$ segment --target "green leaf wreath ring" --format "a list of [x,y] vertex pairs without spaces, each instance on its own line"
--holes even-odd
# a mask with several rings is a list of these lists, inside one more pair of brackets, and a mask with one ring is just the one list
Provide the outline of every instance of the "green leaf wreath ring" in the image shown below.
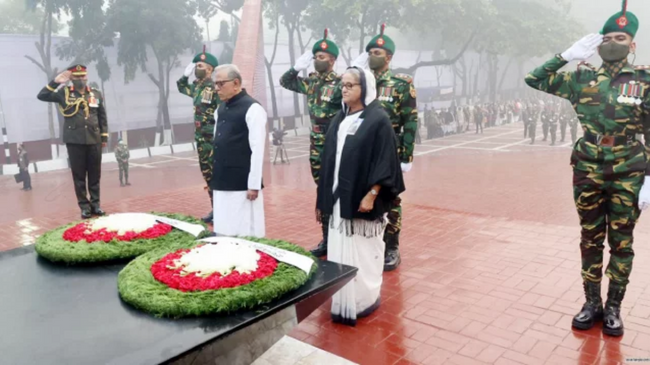
[[[316,270],[317,265],[313,265],[309,274],[293,266],[278,261],[275,271],[269,276],[236,287],[199,291],[182,291],[171,287],[156,280],[152,273],[152,265],[177,250],[159,249],[144,254],[129,263],[118,275],[118,290],[122,299],[134,307],[159,317],[169,317],[176,318],[234,312],[240,310],[249,310],[270,302],[302,286]],[[252,238],[246,238],[247,240],[261,243],[303,255],[315,259],[309,252],[298,246],[284,241]],[[205,244],[197,242],[184,248],[189,249]]]
[[[84,222],[76,222],[52,230],[45,233],[36,240],[35,250],[41,256],[53,262],[69,264],[89,264],[131,259],[157,248],[169,248],[178,245],[185,245],[193,243],[196,239],[193,235],[177,229],[159,237],[151,239],[136,239],[129,241],[113,240],[106,242],[101,241],[89,243],[84,240],[73,242],[64,239],[63,234],[69,229]],[[183,221],[194,224],[200,224],[207,230],[207,226],[198,219],[186,215],[151,212],[151,214]],[[203,232],[207,235],[208,231]]]

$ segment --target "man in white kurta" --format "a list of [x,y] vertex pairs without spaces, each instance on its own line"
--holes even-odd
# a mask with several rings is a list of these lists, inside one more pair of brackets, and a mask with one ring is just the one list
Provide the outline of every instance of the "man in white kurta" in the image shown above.
[[219,235],[265,237],[265,220],[262,187],[263,164],[266,135],[267,114],[263,107],[241,87],[241,75],[235,65],[223,65],[217,67],[215,84],[220,98],[223,102],[215,112],[214,166],[212,187],[214,191],[214,232]]

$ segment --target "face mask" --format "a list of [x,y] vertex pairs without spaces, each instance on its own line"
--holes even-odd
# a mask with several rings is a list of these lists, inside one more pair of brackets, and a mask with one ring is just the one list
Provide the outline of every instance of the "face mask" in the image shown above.
[[325,61],[315,60],[314,63],[315,70],[320,73],[323,73],[328,71],[329,69],[329,61]]
[[386,64],[386,58],[382,56],[370,56],[368,62],[369,68],[372,70],[378,70],[383,68]]
[[86,81],[84,80],[72,80],[73,85],[76,90],[81,90],[85,89],[86,85]]
[[195,77],[198,79],[203,79],[206,77],[207,73],[208,72],[204,69],[197,69],[199,68],[195,69]]
[[599,50],[599,54],[604,62],[615,62],[620,61],[626,59],[630,51],[630,45],[622,44],[614,42],[610,42],[600,46]]

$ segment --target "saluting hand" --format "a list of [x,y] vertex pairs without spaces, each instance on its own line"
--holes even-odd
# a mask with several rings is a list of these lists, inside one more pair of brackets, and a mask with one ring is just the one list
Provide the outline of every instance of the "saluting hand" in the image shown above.
[[577,61],[584,61],[588,59],[595,54],[598,48],[603,42],[603,35],[593,33],[595,34],[590,34],[584,37],[571,46],[570,48],[561,54],[562,58],[569,62],[576,60]]
[[55,82],[60,84],[65,83],[69,81],[72,74],[72,72],[68,70],[66,71],[65,71],[56,76],[55,81],[54,79]]

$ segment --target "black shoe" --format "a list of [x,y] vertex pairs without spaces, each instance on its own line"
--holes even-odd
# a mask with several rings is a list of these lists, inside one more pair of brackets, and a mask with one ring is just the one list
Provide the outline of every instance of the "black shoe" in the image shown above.
[[603,334],[611,336],[618,337],[624,335],[624,325],[620,315],[621,304],[625,294],[626,287],[610,282],[608,293],[608,299],[604,309],[603,330]]
[[213,223],[213,212],[212,210],[209,214],[201,219],[204,223]]
[[92,214],[96,216],[105,216],[106,214],[106,212],[102,210],[102,209],[98,207],[99,208],[93,208],[92,210]]
[[91,211],[87,209],[82,209],[81,212],[81,219],[90,219],[92,216]]
[[327,241],[322,240],[315,249],[311,250],[311,254],[317,257],[322,257],[327,255],[328,250]]
[[585,291],[586,302],[583,306],[581,311],[572,319],[572,327],[581,330],[587,330],[592,329],[596,322],[603,320],[603,306],[600,291],[601,286],[600,283],[588,282],[583,282],[584,291]]
[[392,271],[398,268],[401,263],[401,256],[399,251],[398,248],[392,248],[387,250],[387,253],[385,257],[384,268],[384,272],[387,272]]

